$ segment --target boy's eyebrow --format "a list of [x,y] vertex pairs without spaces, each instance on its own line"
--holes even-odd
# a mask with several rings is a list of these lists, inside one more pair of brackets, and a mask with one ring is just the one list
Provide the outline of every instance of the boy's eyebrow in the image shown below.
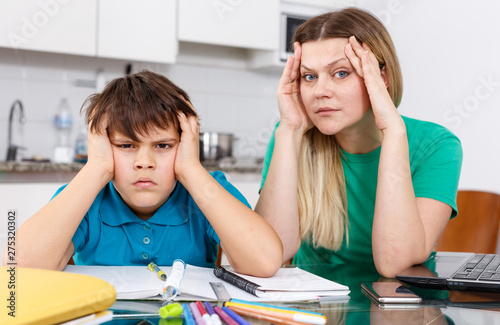
[[[173,137],[166,137],[162,138],[150,138],[148,139],[152,142],[160,143],[158,142],[177,142],[178,140],[177,138]],[[113,136],[109,139],[115,142],[133,142],[133,140],[127,137],[121,136]]]
[[128,137],[120,136],[109,136],[110,140],[115,141],[129,142],[133,140]]

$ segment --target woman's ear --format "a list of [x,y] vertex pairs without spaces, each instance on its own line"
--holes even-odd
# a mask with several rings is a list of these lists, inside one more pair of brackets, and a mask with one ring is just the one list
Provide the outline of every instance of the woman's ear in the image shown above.
[[386,65],[383,65],[381,68],[381,75],[384,82],[386,88],[390,87],[389,86],[389,81],[387,73]]

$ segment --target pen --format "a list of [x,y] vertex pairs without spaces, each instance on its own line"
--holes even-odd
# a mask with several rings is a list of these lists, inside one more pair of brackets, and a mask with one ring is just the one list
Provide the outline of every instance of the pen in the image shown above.
[[198,308],[202,317],[204,320],[206,325],[212,325],[212,320],[210,316],[206,311],[201,301],[197,301],[196,304],[196,305]]
[[151,262],[148,266],[148,268],[149,270],[157,273],[159,278],[164,281],[165,281],[167,277],[165,273],[153,262]]
[[195,321],[197,325],[206,325],[205,322],[205,321],[202,317],[198,308],[196,305],[197,304],[193,302],[189,304],[191,311],[194,317]]
[[236,313],[227,307],[222,307],[223,312],[224,311],[237,322],[238,322],[239,325],[250,325],[252,324],[248,321],[244,319]]
[[205,301],[205,306],[207,311],[210,315],[212,322],[213,325],[222,325],[219,315],[216,314],[213,308],[209,302],[207,301]]
[[260,286],[259,285],[245,279],[234,273],[228,271],[223,267],[217,266],[219,267],[214,268],[214,275],[219,278],[241,289],[258,297],[257,292]]
[[183,312],[183,316],[184,324],[187,325],[196,325],[196,324],[189,309],[189,306],[185,303],[182,304]]
[[281,320],[281,324],[294,324],[298,323],[303,324],[307,324],[322,325],[326,324],[326,319],[320,317],[309,315],[302,314],[298,313],[286,313],[277,311],[258,309],[247,307],[232,306],[228,308],[230,308],[235,311],[246,316],[254,317],[259,316],[263,319],[265,319],[261,317],[268,317]]
[[214,310],[227,325],[239,325],[235,320],[231,318],[228,314],[219,307],[215,305]]

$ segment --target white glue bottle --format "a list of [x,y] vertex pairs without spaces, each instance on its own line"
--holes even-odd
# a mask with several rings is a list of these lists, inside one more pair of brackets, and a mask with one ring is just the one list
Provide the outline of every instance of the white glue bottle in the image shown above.
[[182,281],[184,274],[186,266],[185,262],[177,258],[173,263],[171,271],[166,280],[162,293],[162,297],[166,300],[172,300],[179,294],[180,290],[180,285]]

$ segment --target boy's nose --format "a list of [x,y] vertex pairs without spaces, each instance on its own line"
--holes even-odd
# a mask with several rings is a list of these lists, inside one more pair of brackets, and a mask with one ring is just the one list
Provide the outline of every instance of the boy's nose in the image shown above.
[[134,168],[139,169],[154,169],[155,167],[155,162],[154,155],[151,153],[147,151],[143,150],[139,150],[136,156],[136,158],[134,164]]

